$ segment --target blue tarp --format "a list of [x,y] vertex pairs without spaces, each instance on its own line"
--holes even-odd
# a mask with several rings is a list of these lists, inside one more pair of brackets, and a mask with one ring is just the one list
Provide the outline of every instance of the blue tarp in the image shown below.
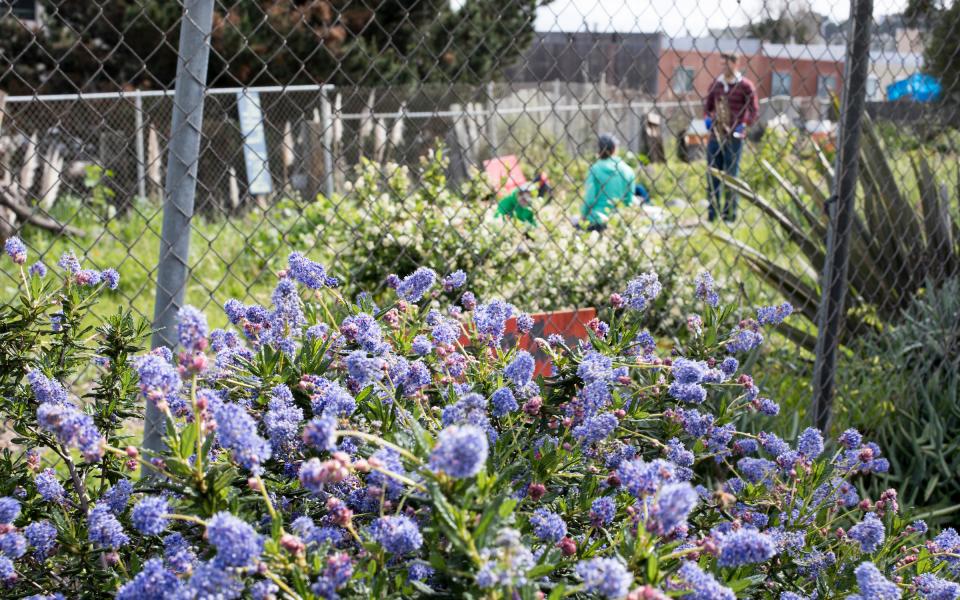
[[887,100],[894,101],[899,99],[910,100],[918,102],[930,102],[936,100],[940,95],[942,91],[942,86],[936,78],[922,73],[916,73],[903,80],[895,82],[887,87]]

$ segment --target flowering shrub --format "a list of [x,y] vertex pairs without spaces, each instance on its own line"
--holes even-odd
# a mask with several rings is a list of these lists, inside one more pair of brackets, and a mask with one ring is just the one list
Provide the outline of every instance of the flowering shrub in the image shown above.
[[604,299],[637,271],[651,269],[656,261],[664,270],[679,260],[669,244],[672,227],[660,222],[655,228],[638,207],[628,208],[614,218],[604,235],[577,230],[570,217],[579,214],[579,198],[533,199],[539,225],[534,228],[495,216],[495,203],[490,201],[490,187],[484,174],[472,173],[458,189],[447,180],[448,161],[441,148],[422,158],[418,173],[402,165],[361,163],[345,197],[321,198],[296,213],[297,220],[284,237],[302,248],[316,247],[326,260],[342,269],[347,291],[377,293],[387,272],[413,272],[419,265],[442,265],[451,271],[462,270],[471,274],[475,293],[483,297],[494,295],[519,304],[521,297],[525,309],[532,312],[580,306],[592,306]]
[[[741,433],[732,423],[746,413],[776,414],[778,409],[741,370],[736,355],[764,342],[763,322],[778,323],[792,312],[788,305],[758,311],[758,318],[735,319],[733,310],[718,303],[709,277],[699,277],[696,292],[703,313],[688,318],[692,333],[686,346],[667,353],[636,321],[663,291],[656,274],[644,273],[611,297],[605,320],[592,323],[590,339],[570,348],[559,338],[536,341],[555,366],[551,377],[533,377],[533,356],[518,347],[502,347],[505,324],[519,309],[496,299],[473,300],[461,272],[442,279],[428,268],[389,280],[399,296],[389,306],[375,307],[366,296],[348,303],[323,267],[294,252],[274,291],[270,307],[226,302],[231,329],[209,331],[203,313],[187,306],[179,313],[178,347],[141,351],[146,330],[120,314],[93,330],[83,323],[85,313],[114,277],[86,272],[69,256],[60,262],[60,279],[24,269],[26,254],[15,244],[6,247],[24,276],[20,304],[3,308],[0,335],[0,408],[17,435],[0,462],[0,575],[5,597],[230,598],[468,597],[503,598],[835,598],[959,597],[960,537],[952,528],[925,542],[926,525],[901,519],[895,492],[861,499],[855,480],[889,468],[878,447],[848,429],[828,454],[821,433],[809,428],[791,445],[771,434]],[[145,401],[165,415],[165,447],[158,451],[137,447],[125,432]],[[98,373],[80,398],[64,387],[76,370],[92,361]],[[443,286],[460,291],[465,306],[441,306]]]

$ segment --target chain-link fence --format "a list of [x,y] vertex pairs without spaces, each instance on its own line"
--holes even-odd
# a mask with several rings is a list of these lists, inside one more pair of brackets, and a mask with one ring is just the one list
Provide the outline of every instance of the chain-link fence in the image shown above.
[[[266,303],[270,282],[292,248],[306,253],[342,278],[349,293],[382,291],[386,274],[406,274],[419,265],[470,272],[474,291],[542,311],[600,306],[635,273],[652,268],[679,291],[706,269],[746,306],[789,300],[804,317],[784,329],[796,356],[812,361],[818,322],[830,326],[839,345],[893,321],[924,287],[955,275],[960,264],[956,125],[952,26],[957,10],[925,4],[856,3],[867,17],[860,23],[834,4],[721,3],[712,5],[565,0],[364,1],[268,0],[113,1],[21,0],[4,3],[0,29],[2,106],[0,208],[2,236],[20,235],[44,262],[72,249],[94,268],[117,267],[123,280],[107,308],[128,307],[163,327],[176,304],[221,304],[230,297]],[[820,312],[827,265],[843,275],[828,319]],[[684,321],[687,308],[678,302],[653,312],[651,327]],[[15,293],[18,274],[4,270],[3,296]],[[616,139],[617,149],[598,148],[601,133]],[[837,211],[847,214],[849,237],[836,224]],[[181,287],[176,264],[188,275]]]

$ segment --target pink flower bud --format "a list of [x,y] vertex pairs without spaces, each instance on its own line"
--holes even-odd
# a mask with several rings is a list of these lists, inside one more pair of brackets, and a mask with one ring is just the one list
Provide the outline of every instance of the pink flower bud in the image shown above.
[[305,550],[305,545],[302,540],[298,537],[289,533],[285,533],[281,536],[280,543],[281,547],[282,547],[292,554],[297,555],[302,554]]
[[577,546],[575,541],[570,537],[563,537],[557,545],[563,555],[568,557],[576,554],[577,550]]
[[527,414],[531,416],[537,416],[541,410],[542,404],[542,400],[540,396],[535,396],[526,402],[525,402],[523,406],[523,411]]
[[538,501],[545,495],[546,491],[546,486],[541,483],[532,483],[527,487],[527,492],[530,497],[533,501]]

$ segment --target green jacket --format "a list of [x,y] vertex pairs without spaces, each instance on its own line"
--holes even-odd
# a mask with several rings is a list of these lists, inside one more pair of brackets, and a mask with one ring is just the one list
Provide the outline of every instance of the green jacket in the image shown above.
[[531,207],[520,204],[519,197],[520,189],[516,188],[500,200],[497,207],[496,216],[512,218],[525,222],[536,227],[536,222],[533,211]]
[[622,202],[626,207],[631,205],[634,191],[635,173],[620,157],[613,157],[597,160],[590,168],[586,182],[586,193],[580,217],[593,224],[606,222],[609,212],[615,210],[617,202]]

